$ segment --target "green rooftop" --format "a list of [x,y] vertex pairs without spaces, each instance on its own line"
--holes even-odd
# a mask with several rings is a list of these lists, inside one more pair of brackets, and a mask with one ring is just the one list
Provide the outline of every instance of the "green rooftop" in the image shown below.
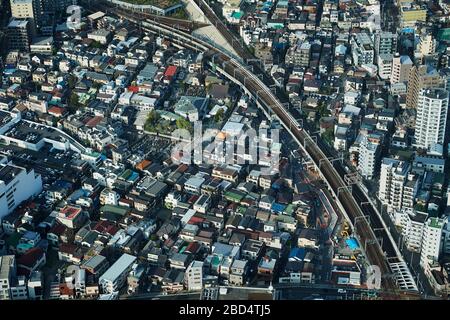
[[429,219],[429,227],[434,228],[441,229],[443,226],[443,224],[441,220],[437,218],[434,217]]
[[119,176],[125,180],[127,179],[131,176],[132,172],[130,169],[127,169]]
[[288,215],[292,215],[294,210],[294,206],[292,204],[288,204],[284,211],[284,213]]
[[240,20],[244,14],[244,12],[240,11],[234,11],[231,15],[232,18]]
[[214,266],[218,266],[220,264],[221,260],[218,256],[214,256],[211,261],[211,264]]
[[237,209],[237,211],[238,213],[243,214],[246,212],[247,208],[243,206],[239,206]]
[[128,212],[128,209],[118,206],[108,204],[101,207],[100,211],[103,213],[111,213],[123,216]]
[[440,41],[446,41],[450,42],[450,28],[445,28],[438,31],[437,39]]
[[231,201],[239,203],[244,197],[244,195],[231,191],[229,191],[224,194],[224,195],[226,199]]

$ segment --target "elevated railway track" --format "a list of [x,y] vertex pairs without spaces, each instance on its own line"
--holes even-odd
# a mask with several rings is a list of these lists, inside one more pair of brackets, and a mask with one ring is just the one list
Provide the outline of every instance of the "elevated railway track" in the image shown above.
[[[247,92],[251,93],[259,105],[278,117],[283,125],[313,161],[332,192],[347,214],[353,228],[357,230],[358,238],[363,246],[367,257],[371,264],[376,265],[380,268],[382,278],[381,283],[384,292],[398,298],[410,299],[419,296],[415,290],[403,290],[399,288],[396,279],[389,265],[391,261],[401,262],[403,259],[387,230],[384,230],[381,222],[375,225],[380,227],[381,235],[376,235],[372,228],[377,219],[377,215],[370,215],[370,224],[367,218],[367,212],[363,210],[354,195],[355,185],[351,190],[343,178],[341,170],[338,165],[333,164],[321,148],[292,116],[263,80],[248,69],[245,65],[216,48],[212,43],[197,38],[175,26],[166,24],[153,20],[142,21],[141,17],[137,17],[132,13],[127,13],[122,10],[116,10],[115,14],[130,21],[141,24],[144,29],[155,34],[162,34],[178,45],[205,52],[213,57],[214,65],[218,67],[233,80],[241,83]],[[359,194],[358,200],[364,199]],[[379,241],[380,236],[385,240]]]

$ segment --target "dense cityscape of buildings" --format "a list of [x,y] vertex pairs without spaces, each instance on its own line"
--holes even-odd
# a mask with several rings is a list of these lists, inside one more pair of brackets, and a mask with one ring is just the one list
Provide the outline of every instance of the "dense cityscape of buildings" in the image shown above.
[[[68,10],[77,0],[0,0],[0,54],[0,299],[131,299],[193,294],[196,299],[249,298],[260,293],[271,299],[312,299],[311,290],[325,285],[332,289],[324,298],[348,299],[347,290],[362,299],[382,299],[385,293],[371,289],[367,279],[366,243],[360,243],[343,210],[307,154],[301,150],[275,115],[268,118],[248,92],[218,71],[208,53],[184,47],[121,17],[119,8],[106,12],[101,5],[144,12],[152,16],[195,20],[200,11],[196,1],[149,1],[143,7],[135,1],[78,1],[79,9]],[[401,290],[429,296],[446,297],[449,288],[450,254],[450,190],[448,171],[449,140],[448,119],[450,80],[450,10],[448,1],[399,0],[382,3],[375,0],[299,0],[289,1],[219,0],[208,4],[250,51],[277,88],[288,99],[289,111],[323,146],[355,176],[395,240],[405,262],[395,276]],[[226,163],[225,155],[206,151],[200,161],[185,161],[181,153],[172,152],[179,141],[171,136],[177,128],[192,133],[197,122],[202,121],[203,133],[213,129],[215,142],[231,152],[236,163]],[[236,147],[227,137],[253,129],[270,132],[255,138],[265,148],[266,156],[246,154],[246,141]],[[220,40],[219,29],[214,29],[209,38],[212,42]],[[191,33],[200,37],[204,21]],[[278,170],[274,170],[270,158],[276,156]],[[234,44],[222,45],[232,53]],[[275,131],[280,129],[280,139],[276,140]]]

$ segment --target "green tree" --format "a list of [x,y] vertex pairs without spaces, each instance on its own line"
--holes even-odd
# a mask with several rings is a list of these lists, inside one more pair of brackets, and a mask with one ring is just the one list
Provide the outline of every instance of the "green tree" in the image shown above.
[[332,145],[334,140],[334,132],[332,128],[330,128],[326,130],[322,135],[323,140],[327,143],[327,144]]
[[172,14],[171,15],[172,18],[181,19],[185,20],[189,18],[188,14],[187,13],[184,9],[179,9],[177,10]]
[[70,113],[74,113],[82,106],[79,100],[79,95],[74,92],[73,91],[69,98],[68,107],[68,109]]
[[158,131],[159,125],[158,125],[160,118],[160,114],[155,110],[153,110],[148,114],[145,126],[145,130],[152,132]]
[[317,109],[318,114],[319,118],[319,119],[326,116],[330,115],[330,111],[328,109],[326,104],[322,102],[319,102]]
[[191,132],[192,132],[192,124],[186,119],[181,118],[177,120],[176,121],[176,125],[178,129],[185,129]]
[[151,240],[154,241],[158,240],[158,236],[156,234],[152,234],[150,237]]
[[95,48],[100,49],[104,48],[104,45],[99,42],[94,40],[91,44],[92,47]]
[[68,87],[72,90],[75,86],[77,82],[77,78],[75,76],[71,75],[69,75],[68,78]]
[[159,121],[160,117],[159,113],[154,110],[153,110],[148,114],[147,121],[147,122],[153,125],[154,125]]
[[221,122],[223,120],[224,116],[224,111],[223,109],[219,109],[216,114],[215,113],[214,120],[217,122]]

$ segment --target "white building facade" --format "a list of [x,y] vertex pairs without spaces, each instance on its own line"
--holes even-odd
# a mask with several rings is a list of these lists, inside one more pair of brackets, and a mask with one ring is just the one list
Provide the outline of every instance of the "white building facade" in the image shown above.
[[431,89],[422,90],[419,94],[417,108],[417,112],[415,132],[414,138],[416,147],[427,149],[436,144],[443,144],[445,135],[449,100],[449,93],[445,89],[435,88]]
[[24,168],[10,164],[0,164],[0,219],[13,211],[19,204],[33,196],[38,195],[42,190],[42,181],[41,176],[37,174],[32,170],[28,171]]

